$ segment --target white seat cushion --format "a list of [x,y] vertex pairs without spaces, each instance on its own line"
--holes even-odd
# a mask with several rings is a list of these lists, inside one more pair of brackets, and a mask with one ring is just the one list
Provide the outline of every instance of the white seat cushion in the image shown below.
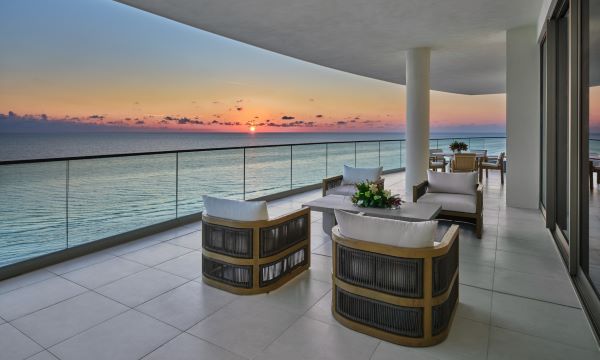
[[433,166],[443,166],[444,164],[444,163],[440,161],[441,162],[431,162],[430,165]]
[[203,196],[203,200],[206,214],[210,216],[231,220],[244,221],[249,221],[268,220],[269,216],[268,215],[267,205],[265,201],[243,201],[217,198],[208,196]]
[[442,173],[429,170],[428,173],[428,192],[433,193],[440,193],[461,194],[476,195],[477,173],[475,172],[459,173]]
[[326,195],[338,195],[351,196],[355,194],[356,192],[356,186],[354,185],[342,185],[337,187],[327,190]]
[[334,210],[336,219],[339,225],[340,233],[345,237],[360,240],[380,243],[393,246],[414,248],[429,247],[434,245],[434,238],[437,226],[437,221],[411,222],[358,215],[338,210]]
[[373,182],[379,180],[381,177],[382,171],[382,167],[370,168],[355,168],[344,165],[342,184],[345,185],[352,184],[356,184],[367,181]]
[[418,203],[438,204],[442,206],[442,210],[470,213],[476,213],[476,195],[457,194],[437,193],[427,193],[418,199]]

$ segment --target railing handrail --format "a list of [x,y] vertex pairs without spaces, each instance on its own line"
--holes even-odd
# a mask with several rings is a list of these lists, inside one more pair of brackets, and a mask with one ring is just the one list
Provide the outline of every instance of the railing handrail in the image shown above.
[[[145,156],[196,152],[233,150],[240,150],[262,148],[319,145],[342,144],[369,143],[373,143],[406,141],[406,139],[385,139],[381,140],[354,140],[342,141],[320,142],[294,143],[276,144],[229,147],[198,148],[194,149],[169,150],[144,152],[120,153],[112,154],[90,155],[66,157],[42,158],[34,159],[8,160],[0,161],[0,166],[5,165],[10,165],[32,163],[38,163],[64,161],[81,160],[87,160],[122,157]],[[435,138],[430,138],[429,141],[434,141],[460,139],[506,139],[506,136],[482,136],[480,137],[457,137]]]

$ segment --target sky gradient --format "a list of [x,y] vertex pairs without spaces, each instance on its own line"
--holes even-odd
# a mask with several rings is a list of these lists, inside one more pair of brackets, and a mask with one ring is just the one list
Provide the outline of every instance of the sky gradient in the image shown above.
[[[0,23],[0,47],[4,50],[0,60],[0,131],[29,131],[53,129],[80,129],[93,131],[117,127],[127,130],[246,131],[253,125],[260,131],[361,131],[404,130],[406,87],[337,71],[270,52],[212,34],[108,0],[3,0],[0,4],[0,12],[5,15]],[[466,132],[505,132],[505,94],[470,96],[431,91],[431,130]]]

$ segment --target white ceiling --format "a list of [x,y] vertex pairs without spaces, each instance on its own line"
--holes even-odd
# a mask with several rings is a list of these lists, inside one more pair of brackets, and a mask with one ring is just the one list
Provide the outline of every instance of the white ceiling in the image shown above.
[[415,47],[432,47],[431,88],[436,90],[467,94],[483,94],[504,92],[506,67],[505,46],[505,30],[512,28],[536,23],[543,0],[289,0],[117,0],[123,3],[220,35],[282,54],[339,70],[399,84],[405,84],[405,59],[404,50]]

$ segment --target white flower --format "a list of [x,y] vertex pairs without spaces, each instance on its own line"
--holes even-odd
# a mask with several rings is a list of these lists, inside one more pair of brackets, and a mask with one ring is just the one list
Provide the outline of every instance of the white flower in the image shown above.
[[369,185],[369,189],[372,193],[376,193],[378,190],[378,188],[376,184],[371,184]]
[[392,197],[391,196],[391,191],[389,190],[384,190],[383,193],[386,198]]

